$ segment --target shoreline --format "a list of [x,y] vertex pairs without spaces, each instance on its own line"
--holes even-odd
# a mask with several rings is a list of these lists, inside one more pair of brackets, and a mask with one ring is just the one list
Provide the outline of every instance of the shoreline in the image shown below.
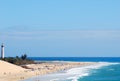
[[[0,71],[0,81],[21,81],[35,76],[39,76],[48,74],[57,72],[67,70],[69,69],[78,67],[83,66],[92,65],[97,63],[95,62],[62,62],[56,61],[58,62],[54,62],[50,61],[52,62],[46,62],[37,64],[33,64],[25,65],[27,68],[31,68],[29,69],[22,68],[24,69],[21,71],[20,72],[18,68],[15,68],[19,71],[17,72],[14,71],[13,73],[11,70],[10,74],[8,71],[8,73],[4,71],[3,72],[5,73],[1,73]],[[9,69],[9,66],[8,67]]]
[[81,62],[83,63],[87,63],[87,64],[74,67],[65,69],[66,70],[58,71],[53,73],[49,73],[44,75],[39,76],[41,75],[35,76],[25,80],[20,80],[23,81],[59,81],[63,80],[61,81],[66,80],[64,81],[68,80],[73,81],[77,81],[79,77],[80,78],[86,76],[92,75],[91,74],[91,70],[92,72],[94,68],[94,70],[99,69],[106,66],[115,65],[119,63],[104,62]]
[[[34,76],[24,80],[20,80],[23,81],[52,81],[56,80],[55,81],[59,79],[52,79],[50,79],[54,77],[55,78],[56,78],[56,75],[59,75],[59,77],[63,78],[64,77],[67,75],[63,76],[64,74],[65,73],[69,70],[77,68],[83,68],[89,66],[93,65],[91,66],[93,66],[97,64],[96,62],[69,62],[68,64],[74,63],[72,64],[79,64],[77,65],[74,66],[74,65],[71,67],[70,67],[63,69],[54,71],[56,72],[47,73],[42,75]],[[67,63],[66,60],[65,63]],[[68,74],[67,76],[69,76]],[[63,62],[64,62],[64,61],[63,60]],[[81,63],[81,64],[80,65],[80,63]],[[62,75],[60,75],[60,74],[61,74]],[[51,75],[52,75],[52,76],[51,77]],[[41,77],[42,77],[42,78],[41,79]],[[41,80],[42,79],[44,80]]]

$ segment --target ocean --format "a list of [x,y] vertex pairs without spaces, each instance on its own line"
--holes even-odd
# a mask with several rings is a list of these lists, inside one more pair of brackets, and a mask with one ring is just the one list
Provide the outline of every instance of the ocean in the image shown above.
[[30,57],[28,58],[36,61],[68,61],[81,62],[120,62],[120,57]]
[[64,61],[79,62],[97,62],[97,64],[96,65],[92,65],[80,67],[70,69],[63,72],[54,73],[52,74],[48,74],[46,75],[33,77],[29,79],[23,81],[33,81],[37,79],[37,80],[44,81],[120,81],[120,58],[118,57],[31,57],[28,59],[31,59],[37,61],[59,61],[66,62]]

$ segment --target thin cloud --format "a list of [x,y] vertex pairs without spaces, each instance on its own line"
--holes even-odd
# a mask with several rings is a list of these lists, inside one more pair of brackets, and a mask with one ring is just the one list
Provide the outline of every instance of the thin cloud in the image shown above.
[[108,40],[111,39],[120,39],[120,31],[116,30],[117,31],[110,31],[94,30],[91,31],[90,29],[89,32],[87,29],[86,31],[84,30],[85,31],[79,30],[74,31],[76,30],[71,31],[73,30],[69,31],[40,31],[34,32],[36,31],[30,32],[15,32],[17,31],[11,32],[2,32],[0,36],[0,39],[13,39],[18,40],[16,39],[23,40],[47,40],[51,39],[49,40],[53,39],[51,40],[58,39],[62,39],[60,40],[65,39],[75,40],[88,39],[102,39],[100,40],[105,39],[103,40],[108,39]]

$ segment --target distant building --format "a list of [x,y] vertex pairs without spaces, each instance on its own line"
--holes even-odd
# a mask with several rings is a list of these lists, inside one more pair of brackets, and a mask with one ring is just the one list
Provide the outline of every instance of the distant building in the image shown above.
[[2,42],[1,49],[1,58],[4,59],[4,44]]

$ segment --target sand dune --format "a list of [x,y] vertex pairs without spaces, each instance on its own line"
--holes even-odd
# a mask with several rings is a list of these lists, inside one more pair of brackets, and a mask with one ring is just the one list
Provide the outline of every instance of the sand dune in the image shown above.
[[25,69],[19,66],[12,64],[9,63],[4,61],[0,60],[0,74],[1,74],[5,73],[3,74],[7,73],[5,74],[10,73],[14,73],[22,71],[26,70]]
[[17,81],[21,79],[23,77],[20,75],[17,74],[23,73],[26,69],[25,69],[21,67],[7,62],[0,60],[0,81]]

